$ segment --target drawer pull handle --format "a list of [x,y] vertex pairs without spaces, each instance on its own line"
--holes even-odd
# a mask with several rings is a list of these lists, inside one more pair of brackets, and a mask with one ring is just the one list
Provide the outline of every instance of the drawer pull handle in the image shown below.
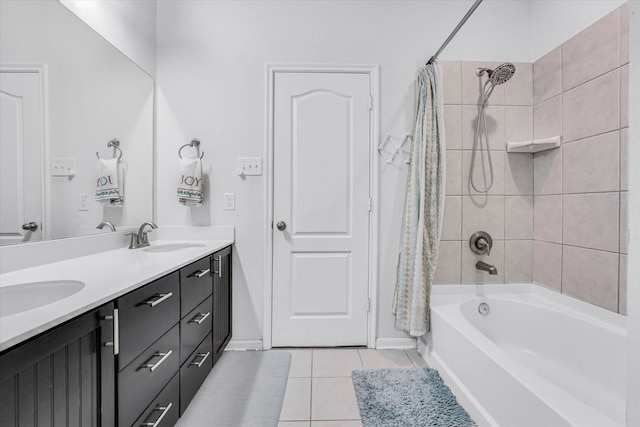
[[214,271],[214,273],[218,275],[219,278],[223,277],[222,276],[222,256],[220,255],[213,261],[217,261],[218,265],[218,272]]
[[210,273],[210,269],[205,269],[207,270],[199,270],[188,275],[187,277],[194,277],[201,278]]
[[201,324],[206,318],[210,316],[210,314],[212,313],[208,312],[204,314],[200,313],[195,317],[201,316],[201,317],[190,320],[190,323],[194,323]]
[[198,357],[202,357],[202,359],[198,362],[191,362],[190,365],[196,365],[199,369],[208,357],[209,357],[210,353],[211,352],[206,352],[208,353],[199,353],[196,355],[196,359]]
[[161,360],[160,358],[155,364],[148,363],[141,366],[141,368],[149,368],[151,372],[155,371],[167,358],[171,356],[172,352],[172,350],[167,351],[166,353],[162,352],[157,352],[151,357],[153,357],[161,356]]
[[173,295],[172,292],[168,292],[170,293],[162,294],[158,294],[156,295],[151,299],[144,301],[144,303],[149,305],[150,307],[154,307],[164,301],[171,297]]
[[144,426],[153,427],[157,427],[165,416],[168,413],[172,406],[172,403],[170,403],[166,406],[159,406],[155,408],[154,407],[154,411],[162,411],[162,412],[158,419],[154,422],[153,423],[149,422],[145,422],[140,425]]
[[108,315],[103,317],[103,320],[113,320],[113,341],[103,343],[105,347],[113,347],[113,354],[118,356],[119,352],[119,313],[118,309],[113,309],[113,315]]

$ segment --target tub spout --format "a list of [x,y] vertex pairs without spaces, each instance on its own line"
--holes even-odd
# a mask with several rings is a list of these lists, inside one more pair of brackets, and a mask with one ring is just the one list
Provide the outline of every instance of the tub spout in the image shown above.
[[497,270],[495,266],[486,263],[482,261],[478,261],[476,264],[476,268],[479,270],[486,271],[491,275],[497,275]]

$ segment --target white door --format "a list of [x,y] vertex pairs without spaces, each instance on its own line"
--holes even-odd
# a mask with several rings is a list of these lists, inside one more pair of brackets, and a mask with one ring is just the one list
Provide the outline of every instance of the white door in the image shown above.
[[3,70],[0,74],[0,182],[2,186],[0,193],[0,246],[42,240],[42,214],[43,210],[42,185],[43,173],[42,156],[43,138],[42,115],[41,77],[38,72],[7,72]]
[[355,346],[367,344],[368,301],[370,193],[370,75],[364,73],[309,72],[276,72],[274,84],[274,189],[272,341],[273,347],[292,346]]

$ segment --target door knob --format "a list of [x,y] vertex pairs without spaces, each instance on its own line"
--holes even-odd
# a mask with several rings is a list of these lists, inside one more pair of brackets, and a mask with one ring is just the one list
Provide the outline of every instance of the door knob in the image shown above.
[[276,225],[278,229],[278,230],[282,231],[286,229],[286,223],[283,221],[279,221]]
[[38,226],[38,224],[32,221],[33,222],[26,223],[22,225],[22,229],[26,231],[31,231],[33,232],[37,230]]

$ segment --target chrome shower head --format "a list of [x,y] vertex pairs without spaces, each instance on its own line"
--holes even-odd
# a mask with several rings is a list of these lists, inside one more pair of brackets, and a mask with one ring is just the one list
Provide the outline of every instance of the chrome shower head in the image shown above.
[[480,77],[486,72],[488,75],[488,81],[494,86],[502,84],[509,80],[514,74],[516,69],[514,64],[510,63],[505,63],[498,66],[493,70],[486,68],[478,68],[476,71],[476,75]]

